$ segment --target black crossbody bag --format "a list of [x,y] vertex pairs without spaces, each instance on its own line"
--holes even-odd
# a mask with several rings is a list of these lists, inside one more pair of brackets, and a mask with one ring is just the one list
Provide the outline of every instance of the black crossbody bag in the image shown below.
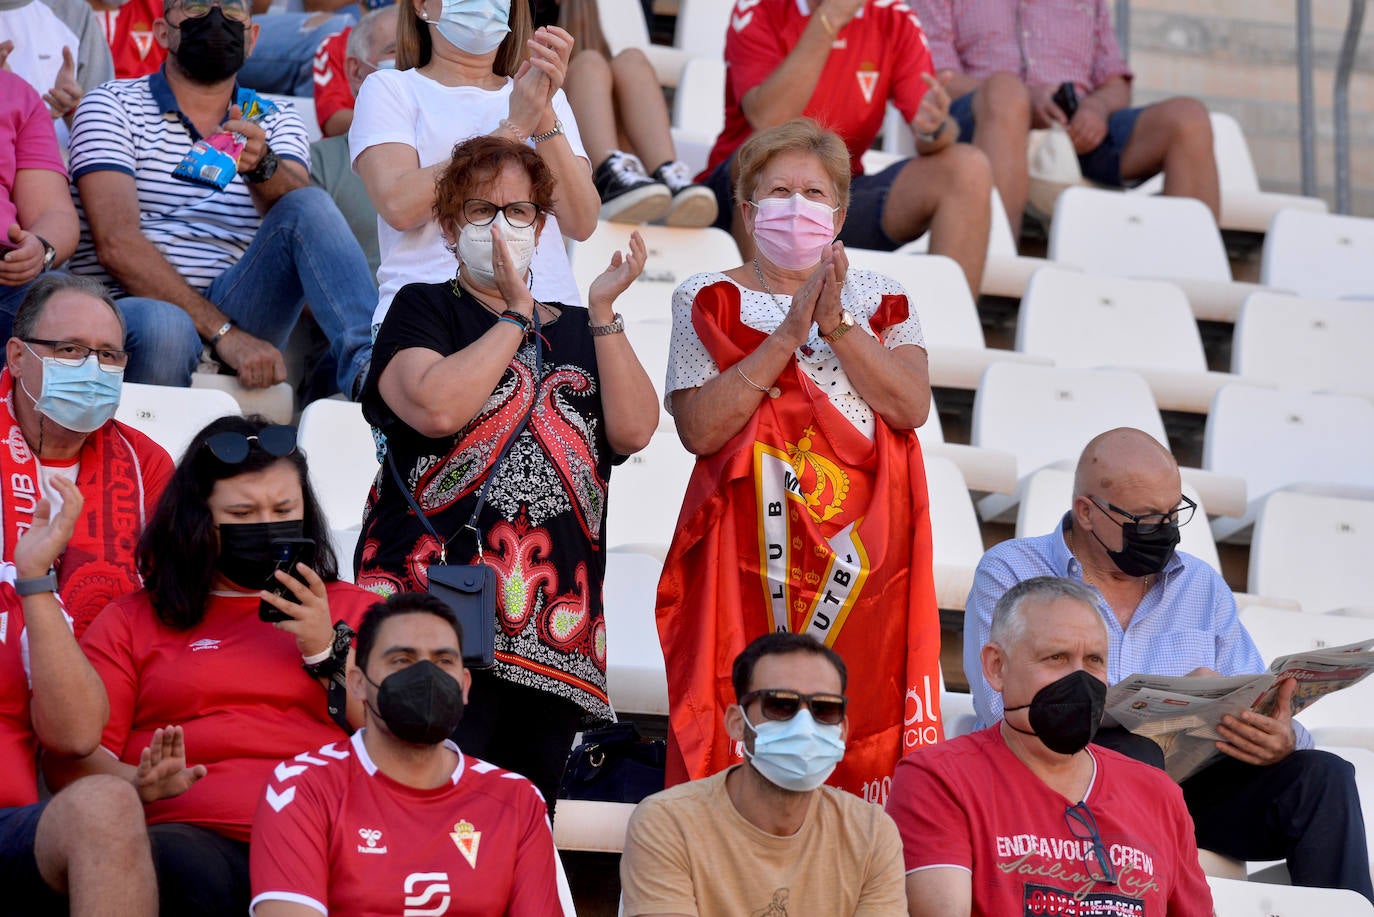
[[496,570],[485,564],[482,535],[476,523],[486,500],[488,491],[510,450],[523,432],[533,413],[543,370],[542,347],[537,304],[534,311],[533,325],[536,362],[535,387],[530,406],[490,469],[478,495],[476,504],[468,521],[453,537],[470,530],[476,540],[478,563],[466,565],[447,565],[447,540],[441,539],[421,509],[396,467],[392,450],[387,450],[387,458],[393,477],[412,510],[428,533],[441,544],[439,564],[428,566],[428,592],[441,600],[453,610],[461,626],[463,662],[466,668],[485,669],[494,666],[497,593]]

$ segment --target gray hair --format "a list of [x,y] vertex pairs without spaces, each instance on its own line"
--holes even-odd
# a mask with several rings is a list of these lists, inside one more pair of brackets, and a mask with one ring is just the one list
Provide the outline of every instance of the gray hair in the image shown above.
[[373,34],[381,17],[385,15],[396,16],[395,4],[370,11],[363,15],[355,26],[351,30],[346,42],[346,56],[370,63],[369,56]]
[[44,273],[32,282],[14,317],[11,336],[24,340],[30,339],[49,299],[58,292],[69,290],[87,295],[106,304],[114,314],[119,324],[122,341],[127,332],[125,318],[103,283],[90,276],[61,273]]
[[1026,633],[1024,609],[1028,601],[1046,602],[1064,598],[1077,600],[1096,610],[1096,597],[1091,589],[1076,580],[1054,576],[1039,576],[1016,583],[1002,595],[994,607],[989,640],[1005,650],[1016,644]]

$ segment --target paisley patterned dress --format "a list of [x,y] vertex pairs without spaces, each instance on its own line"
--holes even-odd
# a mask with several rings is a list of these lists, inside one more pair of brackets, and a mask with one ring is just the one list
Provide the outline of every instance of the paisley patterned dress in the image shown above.
[[[366,418],[385,435],[401,476],[435,531],[448,540],[448,564],[476,563],[478,550],[473,535],[464,528],[491,467],[533,403],[534,412],[498,470],[478,521],[486,563],[496,570],[499,591],[495,676],[568,699],[583,711],[586,725],[611,718],[606,689],[606,639],[602,602],[605,557],[602,540],[612,453],[606,437],[596,358],[585,308],[563,307],[559,319],[543,324],[543,376],[537,379],[534,336],[529,334],[476,417],[458,434],[441,438],[426,437],[400,420],[381,398],[376,382],[391,359],[402,349],[421,346],[446,356],[458,352],[486,333],[499,319],[466,292],[445,284],[412,284],[400,290],[376,338],[371,372],[361,400]],[[428,589],[427,566],[439,562],[440,545],[415,516],[384,463],[369,495],[355,561],[356,584],[383,595]]]

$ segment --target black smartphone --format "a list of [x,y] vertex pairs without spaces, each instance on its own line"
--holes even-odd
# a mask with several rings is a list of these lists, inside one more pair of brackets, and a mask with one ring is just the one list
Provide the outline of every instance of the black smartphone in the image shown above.
[[[280,582],[275,576],[275,571],[282,571],[300,580],[296,567],[297,563],[303,562],[313,567],[316,544],[312,538],[284,538],[271,541],[271,552],[274,565],[274,573],[262,587],[273,594],[292,602],[296,602],[294,596],[286,585]],[[280,622],[291,618],[264,600],[260,602],[259,617],[264,622]]]
[[1068,81],[1061,83],[1052,97],[1052,101],[1056,104],[1065,115],[1068,120],[1072,120],[1078,108],[1078,99],[1074,83]]

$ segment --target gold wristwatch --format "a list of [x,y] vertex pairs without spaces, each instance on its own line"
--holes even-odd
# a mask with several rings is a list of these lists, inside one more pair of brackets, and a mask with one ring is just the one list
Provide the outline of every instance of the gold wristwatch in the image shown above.
[[829,333],[821,336],[824,341],[829,344],[833,344],[849,332],[856,325],[855,320],[852,315],[848,310],[842,311],[840,320],[837,326]]

